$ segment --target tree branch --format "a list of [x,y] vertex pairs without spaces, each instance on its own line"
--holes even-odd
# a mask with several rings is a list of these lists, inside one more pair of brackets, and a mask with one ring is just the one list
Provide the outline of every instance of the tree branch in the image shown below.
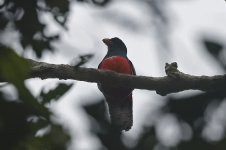
[[222,91],[226,89],[226,75],[206,76],[195,76],[187,74],[180,72],[177,68],[177,63],[172,63],[170,64],[166,63],[165,70],[167,76],[161,77],[134,76],[117,73],[110,71],[105,71],[96,69],[88,68],[82,68],[80,67],[76,68],[72,66],[68,65],[61,64],[59,65],[46,63],[42,62],[38,62],[30,59],[27,60],[31,67],[31,75],[27,78],[35,78],[37,77],[42,79],[57,78],[66,80],[69,79],[89,82],[93,82],[111,85],[115,87],[119,86],[120,87],[127,87],[139,89],[154,90],[157,94],[164,95],[168,94],[182,91],[187,90],[199,90],[207,92],[211,92]]

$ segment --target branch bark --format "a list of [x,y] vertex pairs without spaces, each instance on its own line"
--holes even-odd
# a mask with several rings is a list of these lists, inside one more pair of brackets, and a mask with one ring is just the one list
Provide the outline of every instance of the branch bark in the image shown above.
[[180,72],[177,68],[177,63],[172,63],[170,64],[166,63],[165,70],[167,76],[161,77],[134,76],[117,73],[110,71],[106,71],[90,68],[84,68],[80,67],[76,68],[72,66],[68,65],[61,64],[59,65],[42,62],[38,62],[30,59],[27,60],[31,67],[31,75],[27,78],[40,78],[42,79],[57,78],[65,80],[69,79],[90,82],[94,82],[98,83],[107,84],[116,87],[127,87],[139,89],[154,90],[158,94],[163,96],[167,94],[172,93],[178,92],[186,90],[200,90],[205,92],[209,92],[224,91],[226,88],[226,75],[206,76],[196,76],[187,74]]

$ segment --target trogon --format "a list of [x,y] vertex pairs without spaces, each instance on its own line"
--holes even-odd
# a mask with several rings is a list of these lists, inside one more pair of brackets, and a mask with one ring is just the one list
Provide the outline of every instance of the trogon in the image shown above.
[[[111,120],[112,125],[114,126],[121,131],[123,130],[127,131],[132,127],[133,123],[133,112],[132,107],[133,101],[132,94],[133,88],[131,88],[113,87],[112,85],[102,84],[98,83],[98,87],[105,97],[109,108],[109,112]],[[98,69],[105,70],[110,70],[119,73],[127,74],[132,75],[136,75],[136,73],[133,65],[131,61],[128,59],[127,54],[127,48],[123,41],[115,36],[115,38],[108,39],[110,38],[105,38],[101,41],[107,45],[108,50],[106,55],[100,63],[98,67]]]

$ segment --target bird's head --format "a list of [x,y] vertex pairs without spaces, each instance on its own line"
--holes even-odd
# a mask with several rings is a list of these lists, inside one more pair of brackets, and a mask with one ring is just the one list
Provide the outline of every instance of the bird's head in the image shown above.
[[127,48],[123,41],[117,37],[116,37],[109,39],[110,38],[105,38],[102,40],[108,48],[108,51],[111,52],[117,52],[125,54],[127,54]]

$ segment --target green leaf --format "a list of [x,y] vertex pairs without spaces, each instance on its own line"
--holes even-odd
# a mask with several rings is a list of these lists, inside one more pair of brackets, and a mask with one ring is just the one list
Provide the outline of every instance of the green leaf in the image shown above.
[[46,93],[45,94],[44,90],[41,91],[40,98],[41,99],[43,104],[50,102],[52,100],[57,100],[61,97],[71,88],[73,84],[69,84],[59,83],[57,87],[56,88],[51,90]]
[[35,113],[35,112],[29,105],[22,103],[15,102],[11,102],[7,101],[7,98],[4,98],[3,94],[0,91],[0,149],[3,150],[9,150],[17,144],[17,142],[26,137],[27,133],[28,135],[30,131],[30,129],[29,125],[26,120],[28,116],[36,114]]
[[0,44],[0,79],[4,80],[2,81],[7,81],[12,83],[18,86],[23,83],[24,79],[25,80],[28,75],[29,71],[29,66],[27,62],[22,58],[16,54],[13,50]]
[[30,70],[29,64],[28,64],[26,60],[19,56],[11,49],[0,44],[0,78],[2,81],[6,81],[11,83],[14,84],[18,91],[19,96],[19,100],[21,100],[36,110],[37,114],[44,115],[42,116],[48,117],[48,113],[49,114],[47,109],[39,103],[25,86],[24,83],[24,81],[29,74]]
[[32,135],[28,136],[24,142],[19,143],[18,149],[21,150],[66,150],[70,139],[70,137],[68,134],[68,132],[63,129],[62,126],[55,124],[53,124],[49,126],[49,129],[44,136],[40,137],[35,137]]

